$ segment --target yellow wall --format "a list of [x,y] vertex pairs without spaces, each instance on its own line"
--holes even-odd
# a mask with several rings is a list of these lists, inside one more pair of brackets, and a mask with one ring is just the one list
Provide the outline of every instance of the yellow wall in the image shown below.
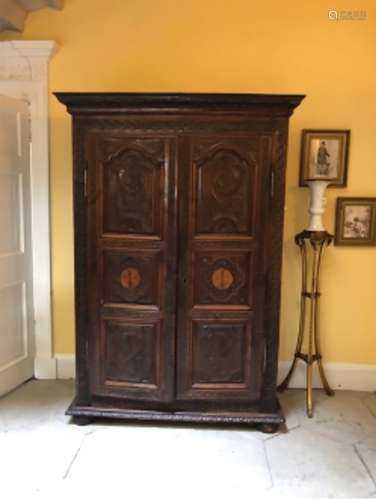
[[[297,187],[300,138],[301,128],[351,128],[348,189],[330,190],[325,221],[329,230],[333,230],[335,198],[339,196],[376,196],[376,4],[374,0],[360,2],[340,0],[335,7],[341,10],[367,10],[367,21],[328,21],[328,9],[334,7],[330,1],[275,0],[66,0],[64,11],[44,10],[30,14],[23,39],[55,39],[61,47],[50,66],[50,91],[178,91],[306,93],[307,97],[292,118],[288,158],[287,192],[281,325],[281,359],[290,359],[295,343],[299,306],[299,260],[292,236],[305,226],[308,191]],[[329,249],[324,264],[322,286],[324,297],[322,308],[323,351],[328,361],[352,363],[376,363],[376,248],[336,247]],[[51,189],[55,350],[59,352],[72,352],[74,344],[72,235],[71,146],[70,119],[62,106],[51,95]],[[2,39],[19,38],[7,33]]]

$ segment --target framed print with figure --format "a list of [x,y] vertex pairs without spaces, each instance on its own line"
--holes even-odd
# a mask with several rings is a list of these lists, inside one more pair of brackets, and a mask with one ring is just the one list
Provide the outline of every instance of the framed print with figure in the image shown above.
[[338,197],[336,203],[336,217],[335,240],[335,245],[361,245],[365,246],[376,245],[376,198],[364,197],[353,198],[347,197]]
[[304,129],[302,133],[300,172],[299,186],[307,186],[306,182],[310,180],[325,180],[330,182],[329,187],[345,187],[347,183],[348,155],[350,138],[350,130],[310,130]]

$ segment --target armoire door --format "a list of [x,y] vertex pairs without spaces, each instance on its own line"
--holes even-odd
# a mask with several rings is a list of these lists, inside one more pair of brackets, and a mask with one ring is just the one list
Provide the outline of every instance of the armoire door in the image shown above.
[[214,135],[200,135],[181,138],[179,147],[180,207],[179,281],[178,286],[179,307],[177,383],[177,400],[182,401],[196,400],[217,401],[251,401],[259,398],[264,358],[264,307],[266,280],[266,257],[268,217],[270,200],[269,182],[272,147],[272,136],[260,134],[220,134]]
[[88,275],[90,336],[89,340],[91,393],[95,396],[111,396],[135,400],[168,402],[174,398],[175,338],[176,239],[176,202],[175,195],[176,141],[172,138],[153,136],[137,136],[125,135],[115,131],[89,135],[86,146],[86,154],[88,162],[87,182],[89,238]]

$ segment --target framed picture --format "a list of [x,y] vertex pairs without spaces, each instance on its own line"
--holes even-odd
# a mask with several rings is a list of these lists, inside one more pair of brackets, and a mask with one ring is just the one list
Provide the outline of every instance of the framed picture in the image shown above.
[[336,203],[336,217],[335,240],[335,245],[353,245],[363,246],[376,245],[376,198],[362,197],[357,198],[343,197],[338,197]]
[[299,186],[306,186],[307,180],[325,180],[330,181],[329,186],[336,187],[345,187],[347,183],[348,155],[350,139],[350,130],[310,130],[304,129],[302,132],[301,151],[300,174]]

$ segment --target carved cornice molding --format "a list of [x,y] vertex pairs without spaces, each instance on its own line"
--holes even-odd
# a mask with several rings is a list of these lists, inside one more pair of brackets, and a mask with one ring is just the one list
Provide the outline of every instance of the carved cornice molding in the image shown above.
[[21,81],[47,81],[48,63],[51,58],[56,52],[58,48],[56,42],[48,40],[46,41],[8,41],[0,42],[0,80]]

